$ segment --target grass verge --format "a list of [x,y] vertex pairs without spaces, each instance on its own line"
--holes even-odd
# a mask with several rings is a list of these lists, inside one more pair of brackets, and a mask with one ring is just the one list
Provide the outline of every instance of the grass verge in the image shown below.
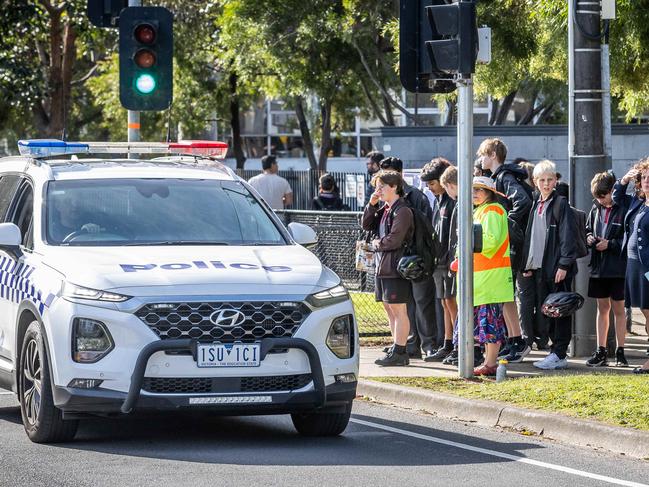
[[649,431],[649,416],[647,402],[649,395],[649,381],[646,376],[634,376],[602,373],[567,376],[513,378],[501,383],[488,379],[465,380],[460,378],[414,377],[389,377],[371,378],[374,380],[401,385],[423,388],[470,398],[499,401],[526,408],[550,411],[585,419],[598,420],[609,424]]

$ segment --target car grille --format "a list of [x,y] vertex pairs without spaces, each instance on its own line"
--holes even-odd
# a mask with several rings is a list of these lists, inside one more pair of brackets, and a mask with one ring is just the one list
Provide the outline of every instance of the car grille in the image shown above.
[[307,385],[312,381],[311,374],[247,377],[192,378],[156,378],[144,377],[142,389],[150,393],[165,394],[225,393],[240,393],[286,391],[297,390]]
[[[242,342],[252,342],[269,337],[292,337],[310,312],[309,308],[302,302],[213,302],[189,303],[159,303],[145,305],[134,314],[154,331],[162,339],[192,338],[202,341],[218,341],[223,343]],[[209,317],[217,318],[221,310],[226,313],[225,324],[215,324]],[[239,319],[233,327],[226,317],[237,313]]]

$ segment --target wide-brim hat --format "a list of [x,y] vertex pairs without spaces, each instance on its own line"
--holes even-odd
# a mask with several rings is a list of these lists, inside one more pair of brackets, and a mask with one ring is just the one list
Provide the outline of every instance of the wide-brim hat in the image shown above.
[[472,186],[475,188],[481,188],[486,189],[502,197],[507,198],[506,195],[496,190],[496,185],[494,180],[489,177],[481,176],[474,176]]

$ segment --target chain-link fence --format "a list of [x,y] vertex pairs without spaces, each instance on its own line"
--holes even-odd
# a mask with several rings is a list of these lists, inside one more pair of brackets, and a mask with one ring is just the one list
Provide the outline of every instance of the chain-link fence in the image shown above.
[[312,227],[318,236],[318,242],[315,247],[311,249],[318,257],[322,263],[338,274],[349,291],[352,297],[361,336],[386,336],[390,334],[387,317],[382,304],[375,301],[374,296],[374,275],[370,273],[360,272],[355,269],[355,242],[365,236],[360,226],[360,212],[325,212],[290,210],[278,210],[277,213],[287,226],[291,222],[303,223]]

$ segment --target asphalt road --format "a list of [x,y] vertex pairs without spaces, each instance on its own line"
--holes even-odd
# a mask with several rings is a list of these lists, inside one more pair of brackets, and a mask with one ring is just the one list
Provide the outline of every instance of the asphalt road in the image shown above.
[[0,393],[0,486],[197,486],[295,486],[306,487],[325,485],[348,486],[474,486],[482,484],[504,486],[561,486],[638,485],[649,484],[649,461],[633,460],[603,452],[574,448],[533,437],[479,427],[461,422],[442,420],[429,415],[357,401],[350,426],[341,438],[305,439],[294,432],[289,416],[228,418],[197,415],[138,417],[116,420],[93,420],[82,423],[75,442],[53,445],[31,444],[24,432],[14,396]]

